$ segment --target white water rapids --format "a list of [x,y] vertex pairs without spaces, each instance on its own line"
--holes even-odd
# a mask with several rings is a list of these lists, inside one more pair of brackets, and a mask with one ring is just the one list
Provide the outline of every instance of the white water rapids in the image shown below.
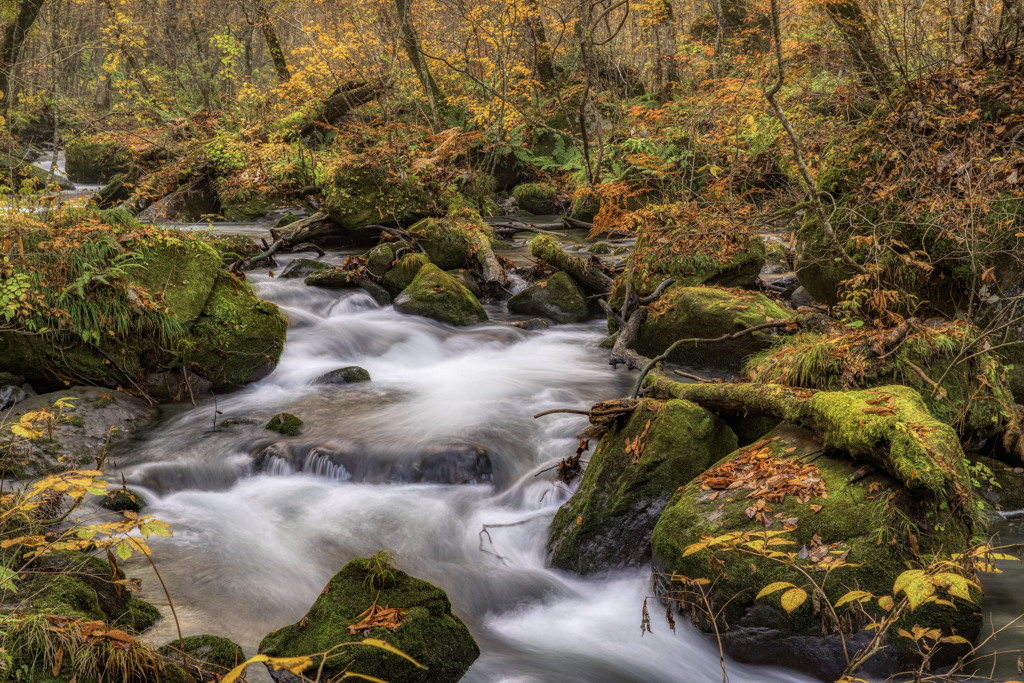
[[[154,558],[173,599],[184,635],[211,633],[231,637],[252,656],[265,633],[301,619],[330,577],[351,559],[390,548],[400,568],[443,587],[483,651],[464,680],[472,682],[665,682],[722,680],[717,646],[682,620],[671,633],[659,602],[650,600],[653,632],[641,636],[641,607],[650,590],[650,568],[583,578],[544,567],[548,523],[569,494],[545,470],[576,451],[575,433],[586,425],[586,417],[559,415],[533,420],[532,414],[555,407],[580,407],[625,394],[634,376],[609,367],[600,324],[561,326],[534,334],[495,323],[459,330],[377,306],[359,290],[332,291],[305,287],[301,280],[270,279],[265,273],[250,276],[261,297],[279,304],[292,321],[281,363],[271,375],[239,392],[172,415],[114,456],[115,464],[151,501],[145,512],[171,524],[174,538],[153,540]],[[493,466],[492,484],[460,485],[369,483],[336,468],[332,478],[275,468],[253,475],[251,452],[274,440],[344,450],[397,467],[432,445],[456,441],[486,448]],[[807,681],[792,672],[726,662],[731,682]],[[317,375],[350,364],[367,368],[373,382],[346,386],[313,386]],[[261,427],[274,413],[289,411],[306,421],[298,437],[276,439]],[[143,597],[169,611],[158,580],[137,558],[128,573],[144,577]],[[173,620],[167,618],[146,637],[157,645],[177,637]],[[214,419],[252,418],[258,424],[212,430]],[[523,524],[489,529],[493,544],[479,538],[482,524]],[[503,304],[487,309],[493,320],[508,319]]]

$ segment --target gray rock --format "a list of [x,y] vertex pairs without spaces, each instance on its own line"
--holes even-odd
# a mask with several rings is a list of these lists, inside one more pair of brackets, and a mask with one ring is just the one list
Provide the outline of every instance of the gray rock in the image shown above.
[[371,379],[369,372],[363,368],[358,366],[350,366],[333,370],[318,377],[313,384],[328,384],[333,385],[358,383],[370,381]]

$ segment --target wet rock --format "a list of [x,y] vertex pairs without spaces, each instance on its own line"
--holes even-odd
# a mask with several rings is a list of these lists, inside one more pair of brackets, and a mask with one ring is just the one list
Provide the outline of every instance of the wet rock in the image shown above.
[[276,230],[286,227],[302,219],[291,211],[286,211],[274,224],[272,228]]
[[179,401],[190,400],[208,393],[213,389],[213,384],[209,380],[194,373],[185,374],[183,370],[167,370],[169,371],[151,373],[147,378],[145,389],[148,395],[155,399],[162,401]]
[[599,242],[594,244],[589,247],[589,251],[594,254],[603,255],[612,253],[612,246],[605,242]]
[[[672,344],[679,339],[704,338],[711,339],[727,335],[774,320],[783,320],[792,316],[792,312],[782,308],[760,293],[705,287],[684,287],[672,286],[651,308],[651,312],[641,326],[632,348],[651,359],[663,352]],[[769,347],[775,337],[772,330],[767,329],[729,341],[695,345],[683,345],[674,351],[670,361],[700,368],[718,368],[738,373],[745,357]]]
[[[663,509],[675,492],[736,447],[736,437],[723,421],[698,405],[678,400],[662,401],[644,400],[633,413],[628,422],[611,430],[594,449],[583,478],[572,498],[559,509],[551,525],[547,556],[552,566],[582,574],[642,564],[650,558],[650,535]],[[633,441],[641,445],[642,452],[626,449]]]
[[394,250],[389,244],[380,244],[367,251],[364,255],[367,264],[367,268],[371,273],[377,277],[383,277],[387,271],[391,268],[394,261]]
[[12,407],[16,404],[37,394],[30,385],[24,383],[22,378],[7,372],[0,372],[0,412]]
[[512,325],[518,328],[529,331],[536,331],[550,328],[548,321],[541,318],[533,318],[528,320],[513,322]]
[[182,641],[174,640],[159,648],[157,652],[164,656],[166,662],[172,666],[179,666],[182,661],[181,652],[187,655],[190,666],[190,678],[187,679],[183,671],[179,668],[170,674],[163,672],[160,680],[169,683],[183,683],[187,680],[196,680],[198,672],[193,672],[192,665],[196,666],[203,672],[217,676],[222,676],[247,659],[241,647],[227,638],[207,634],[185,637]]
[[[52,432],[47,432],[46,438],[20,442],[17,447],[19,455],[17,459],[27,461],[24,474],[30,474],[55,466],[61,457],[71,464],[79,466],[95,465],[94,461],[106,448],[155,423],[158,410],[144,400],[115,390],[96,387],[70,387],[59,391],[28,398],[0,414],[0,423],[8,423],[31,411],[46,411],[55,416],[50,425]],[[55,408],[54,404],[65,398],[64,408]]]
[[430,483],[456,485],[467,484],[478,484],[491,482],[492,465],[485,449],[472,444],[448,444],[433,447],[424,452],[419,461],[412,470],[410,481],[416,483]]
[[428,317],[450,325],[463,326],[486,322],[488,317],[481,304],[465,286],[433,264],[422,266],[411,284],[395,299],[395,308],[400,312]]
[[[771,513],[760,514],[751,487],[726,487],[694,481],[677,491],[656,524],[652,537],[654,574],[659,594],[678,603],[680,611],[705,601],[699,586],[669,579],[672,575],[709,581],[706,596],[718,619],[724,651],[740,661],[759,664],[784,662],[827,680],[835,680],[845,668],[842,640],[810,599],[788,613],[780,605],[781,591],[760,599],[755,598],[766,585],[779,581],[807,585],[801,570],[821,578],[815,564],[825,557],[845,557],[845,565],[832,569],[823,590],[833,604],[852,587],[880,596],[892,595],[894,580],[908,568],[907,553],[964,553],[972,537],[971,511],[954,512],[950,506],[906,488],[904,482],[878,469],[866,468],[842,450],[876,431],[883,420],[909,420],[930,435],[927,448],[960,450],[953,431],[930,417],[912,391],[899,392],[890,387],[898,396],[897,416],[863,421],[865,402],[876,392],[818,393],[822,417],[847,420],[849,428],[860,430],[843,445],[832,433],[828,444],[804,429],[785,423],[756,444],[731,454],[717,464],[733,463],[738,474],[753,457],[781,476],[797,467],[802,476],[781,481],[798,481],[803,488],[770,502]],[[929,604],[903,616],[888,634],[889,656],[870,659],[867,674],[882,678],[917,664],[912,642],[896,634],[914,624],[972,640],[979,632],[978,604],[950,596],[951,605]],[[784,548],[801,551],[790,566],[753,553],[739,553],[722,548],[683,553],[705,535],[716,537],[733,532],[759,534],[785,531],[781,538],[794,543]],[[931,664],[938,668],[963,653],[964,646],[942,647]],[[694,609],[696,626],[709,633],[715,629],[703,609]],[[885,612],[873,598],[861,604],[875,618]],[[893,443],[890,458],[914,457]],[[894,468],[916,484],[918,480],[894,460]],[[851,614],[855,632],[868,622]],[[911,525],[913,540],[892,519]],[[916,463],[930,474],[938,461]],[[980,600],[980,591],[970,590],[972,600]],[[863,631],[851,640],[865,641]],[[844,409],[854,413],[842,418]]]
[[812,296],[805,287],[799,285],[790,296],[790,300],[794,307],[811,307],[820,305],[818,301]]
[[396,296],[412,283],[416,275],[423,266],[430,263],[430,259],[426,254],[418,253],[410,253],[402,256],[390,270],[382,277],[382,285],[392,296]]
[[323,262],[311,259],[300,258],[292,261],[285,267],[278,277],[286,279],[297,278],[305,278],[309,275],[315,272],[331,268],[331,265]]
[[469,270],[464,268],[444,271],[456,279],[478,299],[484,298],[484,291],[477,280]]
[[[299,622],[271,632],[260,642],[259,651],[270,656],[287,657],[328,651],[340,643],[357,642],[367,637],[383,640],[427,667],[425,671],[417,668],[404,658],[369,647],[339,648],[326,662],[323,672],[325,680],[349,671],[396,683],[453,683],[461,678],[479,655],[479,649],[465,624],[452,612],[450,602],[442,589],[409,575],[377,556],[373,559],[354,559],[334,576],[305,616]],[[348,627],[359,623],[369,608],[376,604],[402,610],[400,625],[394,631],[383,627],[373,627],[351,634]],[[270,671],[276,681],[292,683],[297,678],[279,671]]]
[[222,198],[220,213],[227,222],[251,222],[268,215],[272,204],[261,197],[255,197],[246,199],[235,199],[227,200]]
[[148,504],[145,498],[139,493],[133,490],[125,489],[118,489],[110,491],[101,499],[100,506],[106,509],[117,512],[128,511],[137,513]]
[[767,254],[765,266],[763,270],[771,274],[783,274],[792,271],[786,247],[780,242],[773,240],[766,243]]
[[368,274],[363,269],[349,269],[342,267],[332,267],[315,271],[306,276],[304,283],[308,286],[321,287],[331,289],[350,289],[357,288],[366,291],[379,305],[384,306],[391,302],[391,297],[388,291],[368,278]]
[[269,420],[265,426],[265,429],[277,432],[287,436],[295,436],[303,423],[301,419],[294,415],[289,413],[280,413]]
[[366,382],[371,380],[369,372],[363,368],[356,366],[350,366],[333,370],[318,377],[313,384],[348,384]]
[[568,274],[559,271],[543,282],[532,284],[509,299],[507,303],[509,311],[520,314],[545,316],[557,323],[573,323],[584,322],[589,317],[587,303],[582,290]]

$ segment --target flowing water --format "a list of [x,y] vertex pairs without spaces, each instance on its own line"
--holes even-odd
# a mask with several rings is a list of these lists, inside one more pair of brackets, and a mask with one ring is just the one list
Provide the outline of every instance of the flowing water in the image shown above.
[[[249,276],[261,296],[280,305],[292,322],[280,364],[271,375],[239,392],[168,412],[159,425],[112,457],[119,470],[152,501],[146,512],[173,525],[174,539],[154,539],[154,554],[185,634],[216,633],[235,639],[251,655],[266,632],[299,620],[331,576],[351,559],[389,548],[402,568],[445,589],[483,651],[466,681],[710,681],[722,678],[716,646],[683,623],[676,634],[656,616],[653,633],[640,634],[641,607],[650,590],[649,568],[584,579],[544,567],[548,523],[570,492],[554,483],[550,467],[576,450],[575,434],[586,425],[586,417],[557,415],[535,420],[532,414],[556,407],[581,407],[626,393],[633,375],[612,370],[598,344],[603,337],[602,323],[565,326],[531,333],[500,323],[510,318],[503,305],[489,306],[492,323],[458,330],[378,306],[362,291],[309,289],[299,280],[276,279],[263,272]],[[456,485],[407,483],[423,453],[454,447],[486,449],[492,469],[488,482]],[[374,381],[350,386],[313,386],[317,375],[348,364],[366,367]],[[796,673],[728,664],[731,681],[803,681]],[[275,438],[261,426],[282,410],[306,420],[300,436]],[[144,577],[144,597],[169,611],[158,581],[144,563],[134,559],[129,572]],[[177,636],[173,620],[164,618],[148,637],[158,645]],[[256,474],[251,454],[276,441],[275,453]],[[249,424],[214,428],[214,420],[251,420]],[[481,538],[482,525],[497,525]],[[315,454],[341,454],[340,460]]]

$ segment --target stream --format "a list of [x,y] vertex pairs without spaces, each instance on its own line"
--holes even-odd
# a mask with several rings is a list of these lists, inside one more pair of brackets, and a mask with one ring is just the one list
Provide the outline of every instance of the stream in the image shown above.
[[[300,620],[332,575],[351,559],[390,549],[399,567],[444,589],[478,642],[482,654],[463,680],[473,683],[721,681],[718,646],[680,618],[676,633],[669,629],[660,602],[650,600],[653,633],[640,629],[643,599],[651,596],[649,567],[583,578],[544,566],[548,524],[571,492],[553,480],[552,465],[575,452],[577,432],[587,424],[583,416],[553,415],[535,421],[532,414],[557,407],[582,407],[629,392],[634,374],[612,369],[600,344],[606,333],[603,320],[528,333],[506,324],[513,319],[503,304],[486,304],[491,323],[458,329],[380,307],[363,291],[307,288],[301,279],[279,279],[262,270],[248,274],[260,297],[278,304],[291,320],[286,347],[274,373],[234,394],[164,407],[160,424],[115,449],[112,465],[151,502],[144,512],[172,525],[173,539],[151,538],[155,562],[171,596],[183,635],[211,633],[232,638],[251,656],[267,632]],[[423,455],[447,449],[486,450],[492,469],[473,484],[409,483]],[[730,682],[800,682],[812,680],[790,670],[726,662]],[[147,561],[134,557],[127,573],[143,578],[142,596],[170,616],[168,601]],[[353,364],[369,370],[372,382],[345,386],[313,385],[319,374]],[[298,437],[281,437],[261,428],[271,416],[286,410],[306,421]],[[156,646],[178,637],[174,619],[164,618],[145,637]],[[252,455],[269,446],[274,454],[257,469]],[[255,234],[254,226],[217,226],[230,232]],[[262,667],[253,666],[248,679],[270,681]],[[339,263],[345,254],[334,250],[324,260]],[[1001,576],[996,595],[1013,591]],[[522,244],[505,255],[523,261]],[[293,256],[279,257],[278,274]]]

